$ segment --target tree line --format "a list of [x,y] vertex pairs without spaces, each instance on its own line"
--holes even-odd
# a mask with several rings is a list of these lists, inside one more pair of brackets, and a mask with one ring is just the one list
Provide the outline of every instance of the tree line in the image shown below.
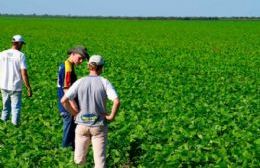
[[129,17],[131,16],[83,16],[65,15],[53,15],[45,14],[41,15],[33,14],[28,15],[22,14],[1,14],[0,12],[0,16],[17,17],[33,17],[60,18],[74,18],[81,19],[79,18],[86,19],[84,18],[91,19],[120,19],[139,20],[260,20],[260,17],[256,16],[255,17],[243,16],[222,17],[218,17],[216,16],[212,17],[198,16],[184,16],[186,17],[178,16],[167,17],[157,16],[149,17],[133,16]]

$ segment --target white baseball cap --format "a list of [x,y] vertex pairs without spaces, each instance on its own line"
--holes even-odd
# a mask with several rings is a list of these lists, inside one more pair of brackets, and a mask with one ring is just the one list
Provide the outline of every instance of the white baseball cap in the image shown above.
[[95,63],[98,67],[100,65],[104,65],[104,58],[103,60],[102,56],[98,55],[92,55],[89,60],[88,64]]
[[25,44],[24,38],[20,35],[14,35],[12,39],[12,42],[20,42],[24,44]]

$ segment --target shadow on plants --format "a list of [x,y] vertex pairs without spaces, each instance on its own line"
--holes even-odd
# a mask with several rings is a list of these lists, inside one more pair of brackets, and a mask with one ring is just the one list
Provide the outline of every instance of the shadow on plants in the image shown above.
[[140,157],[142,156],[143,152],[141,145],[142,143],[142,139],[136,139],[130,143],[129,159],[131,164],[135,167],[137,166],[139,161],[140,161]]

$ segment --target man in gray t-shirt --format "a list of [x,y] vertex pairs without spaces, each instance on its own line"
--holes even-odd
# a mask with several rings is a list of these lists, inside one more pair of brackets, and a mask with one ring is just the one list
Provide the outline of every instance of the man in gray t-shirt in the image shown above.
[[[117,94],[114,88],[110,82],[106,79],[100,76],[102,72],[104,61],[102,57],[98,55],[93,55],[89,60],[88,65],[89,75],[76,81],[69,89],[63,97],[61,101],[62,105],[75,117],[75,122],[78,124],[76,128],[75,141],[75,149],[74,160],[76,164],[84,164],[86,160],[86,156],[88,149],[89,144],[92,143],[93,148],[94,156],[95,167],[105,167],[105,158],[106,160],[105,152],[107,136],[107,126],[106,121],[113,121],[120,105],[120,102]],[[70,106],[69,100],[73,100],[77,96],[79,105],[79,109],[75,109]],[[111,113],[107,113],[106,108],[106,103],[107,99],[113,101],[113,105],[111,111]]]

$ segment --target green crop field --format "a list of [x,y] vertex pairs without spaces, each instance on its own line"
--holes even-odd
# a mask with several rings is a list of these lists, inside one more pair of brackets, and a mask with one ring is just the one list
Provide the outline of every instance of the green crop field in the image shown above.
[[[150,20],[101,19],[65,18],[14,17],[1,17],[0,18],[0,50],[9,49],[11,37],[15,34],[23,35],[27,43],[23,50],[27,57],[28,71],[33,92],[33,98],[27,98],[24,89],[21,116],[21,126],[17,128],[13,127],[10,121],[6,123],[0,122],[0,167],[7,168],[23,167],[36,168],[58,167],[63,168],[74,167],[72,150],[61,148],[62,132],[62,120],[59,114],[57,106],[56,85],[58,65],[66,59],[66,50],[77,44],[82,44],[88,47],[90,54],[100,54],[105,58],[106,64],[103,76],[109,79],[117,90],[121,100],[121,107],[115,121],[109,124],[109,133],[107,151],[107,161],[108,167],[152,167],[156,168],[189,167],[246,167],[260,167],[260,107],[260,21],[202,21]],[[88,74],[85,62],[76,68],[78,78]],[[93,167],[92,151],[90,150],[87,161],[86,167]]]

